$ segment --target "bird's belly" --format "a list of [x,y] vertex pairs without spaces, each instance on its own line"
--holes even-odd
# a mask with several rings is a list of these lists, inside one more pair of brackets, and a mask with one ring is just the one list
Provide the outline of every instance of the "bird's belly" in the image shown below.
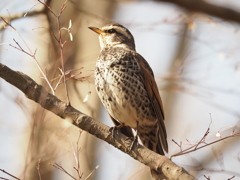
[[113,92],[109,97],[110,97],[115,100],[111,101],[107,101],[105,106],[108,110],[109,114],[115,119],[121,123],[123,123],[126,125],[131,127],[132,128],[136,129],[137,125],[137,121],[139,121],[139,117],[140,118],[137,113],[138,110],[137,107],[133,107],[131,102],[125,98],[127,94],[120,92],[121,93],[117,93]]
[[[137,122],[141,121],[141,123],[146,123],[144,122],[155,119],[153,111],[151,107],[151,103],[147,92],[144,86],[141,82],[140,77],[130,73],[122,75],[120,71],[109,71],[106,69],[100,73],[96,71],[95,78],[95,82],[98,94],[103,104],[110,115],[116,120],[126,125],[136,129],[137,125]],[[130,72],[130,70],[127,71]]]
[[106,81],[100,81],[105,83],[96,84],[97,86],[97,92],[104,106],[110,115],[119,122],[131,127],[132,128],[136,128],[137,125],[137,121],[142,117],[139,117],[140,114],[138,113],[139,109],[139,106],[138,108],[136,102],[137,100],[138,102],[137,97],[133,97],[133,92],[127,91],[126,93],[126,89],[120,86],[115,85],[115,83],[110,82],[106,83]]

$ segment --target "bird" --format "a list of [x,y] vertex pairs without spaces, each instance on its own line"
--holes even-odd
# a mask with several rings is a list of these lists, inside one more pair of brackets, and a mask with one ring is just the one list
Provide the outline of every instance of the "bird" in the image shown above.
[[116,126],[120,126],[125,128],[125,131],[128,136],[132,136],[132,129],[135,130],[143,145],[149,149],[159,154],[163,155],[168,152],[167,134],[164,122],[164,115],[162,102],[154,76],[152,69],[146,60],[138,53],[136,51],[134,38],[130,31],[124,26],[117,23],[110,23],[100,28],[94,27],[88,27],[93,31],[99,35],[100,47],[100,53],[96,63],[95,72],[95,84],[97,93],[101,101],[115,125]]

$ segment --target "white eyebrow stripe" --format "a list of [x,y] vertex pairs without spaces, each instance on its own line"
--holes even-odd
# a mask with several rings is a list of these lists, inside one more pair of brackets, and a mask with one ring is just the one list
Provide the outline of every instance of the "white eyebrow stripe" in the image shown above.
[[111,26],[103,27],[102,30],[114,29],[117,30],[117,31],[125,36],[129,39],[131,39],[132,38],[130,34],[128,33],[127,29],[124,28],[119,26],[109,25]]

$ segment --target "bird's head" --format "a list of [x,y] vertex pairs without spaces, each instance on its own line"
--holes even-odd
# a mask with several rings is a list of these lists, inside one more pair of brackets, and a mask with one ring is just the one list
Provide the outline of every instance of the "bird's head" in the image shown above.
[[114,47],[121,47],[128,48],[132,50],[135,50],[135,46],[134,39],[132,35],[128,29],[123,26],[119,24],[109,24],[101,28],[91,27],[88,28],[99,34],[100,43],[101,49],[105,48]]

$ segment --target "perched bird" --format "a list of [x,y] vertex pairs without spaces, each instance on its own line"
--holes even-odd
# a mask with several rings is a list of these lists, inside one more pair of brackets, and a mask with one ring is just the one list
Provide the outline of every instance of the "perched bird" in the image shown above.
[[92,27],[88,27],[98,34],[101,48],[100,54],[96,63],[95,76],[95,83],[98,95],[101,101],[108,112],[115,125],[125,126],[127,134],[131,135],[131,132],[128,131],[127,127],[131,127],[136,131],[144,146],[164,156],[164,151],[168,152],[167,136],[164,121],[164,116],[162,102],[158,90],[157,85],[154,79],[154,75],[148,63],[141,55],[136,52],[134,38],[128,29],[119,24],[109,24],[101,28]]

